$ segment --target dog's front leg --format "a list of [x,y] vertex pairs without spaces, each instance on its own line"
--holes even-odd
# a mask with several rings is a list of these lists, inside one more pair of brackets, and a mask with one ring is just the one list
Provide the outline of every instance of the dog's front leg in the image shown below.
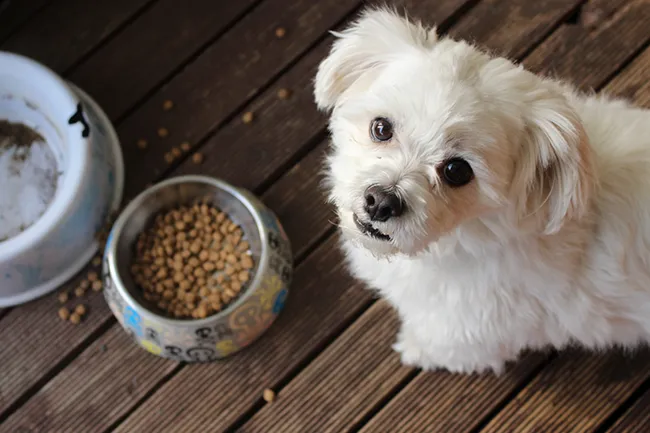
[[502,350],[493,350],[478,344],[469,344],[462,342],[446,342],[442,344],[433,343],[429,335],[419,339],[417,332],[408,325],[403,323],[398,334],[396,343],[392,347],[400,355],[401,361],[404,365],[420,368],[426,371],[443,369],[455,373],[481,373],[491,371],[498,375],[502,373],[506,362],[513,357],[510,353],[506,357]]

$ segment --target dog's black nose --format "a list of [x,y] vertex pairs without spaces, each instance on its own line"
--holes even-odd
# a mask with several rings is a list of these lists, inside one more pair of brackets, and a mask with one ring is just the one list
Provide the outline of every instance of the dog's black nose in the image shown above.
[[387,190],[381,186],[373,185],[368,188],[365,193],[365,202],[366,200],[365,210],[372,221],[384,222],[393,217],[398,217],[402,215],[405,206],[403,201],[399,198],[395,192]]

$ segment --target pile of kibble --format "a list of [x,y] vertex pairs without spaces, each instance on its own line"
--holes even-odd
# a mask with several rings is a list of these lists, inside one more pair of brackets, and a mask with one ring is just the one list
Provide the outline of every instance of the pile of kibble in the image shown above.
[[157,215],[152,226],[138,237],[131,272],[135,282],[142,288],[144,298],[174,318],[204,318],[222,310],[237,298],[251,278],[251,271],[254,265],[248,242],[244,240],[243,230],[223,212],[205,200],[190,206],[182,206]]

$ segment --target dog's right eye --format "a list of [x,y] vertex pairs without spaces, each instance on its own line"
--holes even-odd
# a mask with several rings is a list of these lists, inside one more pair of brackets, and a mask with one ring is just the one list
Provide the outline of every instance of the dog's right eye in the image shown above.
[[373,141],[378,142],[385,142],[390,140],[393,136],[393,128],[391,122],[384,118],[376,118],[371,122],[370,129],[370,134]]

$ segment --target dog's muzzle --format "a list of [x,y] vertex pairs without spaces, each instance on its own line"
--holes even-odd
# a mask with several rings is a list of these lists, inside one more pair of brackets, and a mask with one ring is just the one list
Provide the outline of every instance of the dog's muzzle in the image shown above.
[[353,215],[353,219],[355,224],[360,231],[364,234],[375,239],[385,241],[390,241],[390,236],[386,235],[375,228],[369,223],[362,222],[355,213]]

